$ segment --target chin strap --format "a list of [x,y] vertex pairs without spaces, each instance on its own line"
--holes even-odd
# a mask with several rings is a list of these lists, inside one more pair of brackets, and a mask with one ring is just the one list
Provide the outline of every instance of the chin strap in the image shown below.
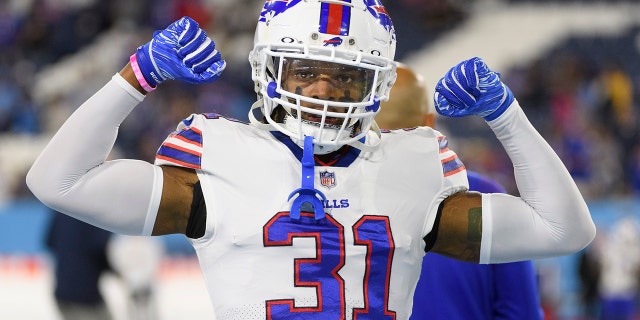
[[261,129],[268,131],[272,131],[278,129],[273,126],[273,125],[259,121],[256,117],[254,110],[258,109],[260,111],[263,105],[263,101],[264,100],[260,99],[255,102],[252,105],[248,114],[248,118],[251,124]]
[[313,137],[305,135],[302,162],[302,173],[301,188],[295,190],[289,195],[288,200],[290,200],[296,195],[298,196],[293,202],[290,212],[290,217],[299,221],[301,209],[305,210],[310,205],[312,205],[316,220],[320,220],[325,218],[325,214],[323,204],[326,199],[325,195],[320,191],[314,188],[314,156]]
[[381,142],[381,132],[378,124],[374,121],[369,132],[373,132],[375,135],[375,137],[369,134],[365,137],[361,138],[360,140],[349,143],[349,145],[358,149],[365,152],[373,152]]

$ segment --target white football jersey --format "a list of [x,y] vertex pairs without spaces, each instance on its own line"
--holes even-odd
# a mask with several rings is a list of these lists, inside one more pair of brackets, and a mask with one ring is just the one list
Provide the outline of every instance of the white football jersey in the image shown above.
[[269,132],[212,114],[187,117],[159,148],[156,164],[182,166],[197,169],[207,208],[206,233],[201,239],[190,239],[197,253],[217,319],[408,319],[412,308],[412,297],[420,273],[425,244],[423,238],[432,228],[439,203],[449,195],[468,188],[465,168],[454,152],[448,149],[446,138],[430,127],[384,132],[381,143],[374,153],[351,148],[330,163],[315,163],[315,188],[326,196],[324,203],[325,217],[317,221],[310,210],[303,210],[299,219],[290,218],[289,211],[296,195],[289,199],[293,191],[301,187],[301,149],[290,140],[278,133]]

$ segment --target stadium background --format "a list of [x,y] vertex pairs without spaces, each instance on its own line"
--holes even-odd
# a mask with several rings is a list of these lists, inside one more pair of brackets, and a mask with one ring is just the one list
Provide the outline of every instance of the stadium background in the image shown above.
[[[256,17],[263,2],[259,0],[160,0],[156,1],[34,0],[0,0],[0,319],[58,319],[51,293],[50,258],[43,246],[43,234],[51,216],[23,185],[26,170],[56,129],[73,110],[118,71],[137,46],[147,41],[154,30],[162,28],[182,15],[191,15],[207,30],[228,62],[228,69],[217,83],[197,86],[169,82],[148,97],[123,124],[117,143],[117,155],[152,160],[157,146],[183,117],[193,112],[215,111],[245,121],[248,108],[255,98],[246,56],[252,45]],[[475,55],[483,57],[494,70],[500,71],[536,127],[560,155],[587,199],[598,229],[600,244],[616,222],[626,217],[640,222],[640,148],[638,114],[640,87],[640,1],[634,1],[432,0],[395,0],[383,1],[395,22],[399,43],[397,57],[425,76],[430,87],[455,63]],[[181,236],[158,237],[166,250],[157,274],[156,297],[160,319],[199,318],[210,313],[205,290],[193,251]],[[481,119],[439,119],[439,125],[468,168],[489,175],[504,184],[511,193],[516,193],[509,160]],[[547,310],[547,319],[582,319],[581,290],[577,269],[579,254],[560,258],[536,260],[541,296]],[[118,317],[125,320],[118,282],[108,278],[103,286]]]

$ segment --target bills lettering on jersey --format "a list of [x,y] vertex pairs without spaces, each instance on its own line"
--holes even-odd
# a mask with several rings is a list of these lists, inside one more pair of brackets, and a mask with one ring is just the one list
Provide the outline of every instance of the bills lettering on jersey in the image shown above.
[[335,208],[348,208],[349,206],[349,199],[339,199],[341,200],[335,199],[331,199],[329,200],[325,200],[324,203],[324,208],[330,209]]

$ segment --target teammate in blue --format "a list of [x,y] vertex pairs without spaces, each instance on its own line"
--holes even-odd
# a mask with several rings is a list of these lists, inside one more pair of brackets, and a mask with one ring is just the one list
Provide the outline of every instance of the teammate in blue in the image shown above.
[[442,134],[428,127],[382,134],[373,120],[394,82],[396,37],[392,22],[379,0],[268,0],[257,23],[254,47],[249,58],[258,99],[250,110],[250,125],[212,114],[188,115],[158,149],[155,164],[129,159],[105,161],[115,141],[119,125],[144,98],[165,81],[176,80],[197,83],[216,81],[226,66],[214,43],[192,18],[184,17],[156,33],[131,56],[128,64],[70,116],[38,157],[27,175],[27,185],[43,203],[76,218],[117,233],[141,235],[185,234],[196,250],[217,319],[408,319],[424,252],[433,252],[475,263],[497,263],[571,254],[589,245],[596,230],[583,197],[559,158],[532,126],[510,91],[479,57],[466,60],[453,67],[438,84],[434,98],[438,112],[452,117],[474,115],[484,117],[513,160],[520,197],[503,194],[469,192],[465,167]]
[[[495,264],[478,264],[460,261],[437,254],[427,253],[423,259],[421,275],[416,287],[411,320],[439,320],[494,319],[531,320],[543,318],[533,261],[523,261]],[[411,128],[421,126],[435,127],[436,121],[435,111],[427,96],[426,84],[422,76],[400,62],[396,69],[397,75],[396,81],[390,93],[390,99],[382,104],[381,110],[375,120],[381,128],[390,129]],[[467,170],[469,190],[490,193],[505,193],[506,191],[500,184],[480,174]]]

